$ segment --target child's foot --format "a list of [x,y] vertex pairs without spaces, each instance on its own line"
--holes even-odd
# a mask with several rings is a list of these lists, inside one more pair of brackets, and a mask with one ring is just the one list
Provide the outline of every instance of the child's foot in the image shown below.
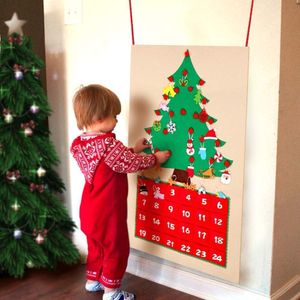
[[104,289],[104,287],[100,282],[96,281],[88,280],[85,285],[85,289],[90,292],[94,292],[103,291]]
[[116,290],[111,292],[105,293],[104,292],[102,300],[135,300],[136,298],[134,294],[123,291],[119,289]]

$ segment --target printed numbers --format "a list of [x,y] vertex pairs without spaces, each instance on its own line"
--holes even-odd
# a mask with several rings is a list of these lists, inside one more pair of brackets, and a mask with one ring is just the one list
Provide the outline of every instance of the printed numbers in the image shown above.
[[222,226],[223,220],[219,218],[214,218],[214,224],[219,225],[217,226]]
[[224,240],[223,238],[216,236],[214,238],[214,243],[219,244],[223,244]]
[[145,215],[140,213],[139,216],[139,220],[144,221],[146,220],[146,216]]
[[142,237],[146,237],[146,230],[144,230],[140,229],[139,231],[139,235]]
[[204,214],[198,214],[199,221],[204,222],[206,222],[206,215]]
[[203,251],[199,249],[196,250],[196,255],[200,257],[205,258],[206,256],[206,251]]
[[175,224],[168,221],[167,223],[167,227],[171,230],[175,230]]
[[152,240],[156,242],[159,242],[160,240],[160,236],[153,234],[152,235]]
[[167,246],[168,246],[173,248],[174,246],[174,241],[168,240],[167,239],[167,244],[166,242]]
[[212,260],[222,262],[222,256],[220,255],[218,255],[214,253],[212,257]]
[[198,238],[203,240],[207,238],[206,237],[207,233],[202,231],[198,231]]
[[186,218],[190,218],[191,214],[190,211],[184,210],[182,210],[182,216]]
[[182,232],[185,234],[190,234],[191,232],[190,228],[188,227],[182,226]]
[[158,225],[160,225],[160,220],[156,218],[153,218],[153,224]]
[[219,201],[217,204],[217,208],[220,209],[224,208],[223,207],[222,203]]
[[168,210],[172,213],[174,209],[174,207],[170,205],[168,206]]
[[184,244],[182,244],[181,247],[181,251],[184,252],[190,253],[191,249],[191,247]]
[[[159,199],[155,198],[153,193],[144,194],[138,193],[138,197],[136,217],[136,236],[146,240],[166,247],[182,254],[193,256],[195,258],[204,260],[220,266],[226,266],[227,236],[228,215],[229,199],[222,198],[215,194],[199,194],[197,190],[185,189],[180,186],[160,182],[155,184],[155,187],[159,187],[161,192],[165,197]],[[154,184],[151,180],[143,179],[148,191],[153,191]]]

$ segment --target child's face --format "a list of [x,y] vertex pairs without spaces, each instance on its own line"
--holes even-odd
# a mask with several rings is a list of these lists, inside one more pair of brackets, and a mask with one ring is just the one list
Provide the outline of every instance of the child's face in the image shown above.
[[117,116],[110,116],[96,122],[97,130],[104,133],[111,132],[115,128],[117,121]]

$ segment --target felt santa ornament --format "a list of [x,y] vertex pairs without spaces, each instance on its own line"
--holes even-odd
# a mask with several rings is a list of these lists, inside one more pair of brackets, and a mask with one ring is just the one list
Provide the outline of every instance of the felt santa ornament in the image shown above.
[[220,179],[221,181],[221,183],[226,184],[230,184],[231,180],[231,176],[228,170],[225,170],[222,174]]

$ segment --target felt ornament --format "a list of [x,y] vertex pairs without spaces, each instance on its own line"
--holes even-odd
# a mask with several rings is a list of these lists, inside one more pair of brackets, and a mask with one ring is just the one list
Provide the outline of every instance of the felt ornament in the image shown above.
[[230,184],[231,180],[231,176],[228,170],[225,170],[222,174],[220,179],[221,183],[226,184],[226,185]]

